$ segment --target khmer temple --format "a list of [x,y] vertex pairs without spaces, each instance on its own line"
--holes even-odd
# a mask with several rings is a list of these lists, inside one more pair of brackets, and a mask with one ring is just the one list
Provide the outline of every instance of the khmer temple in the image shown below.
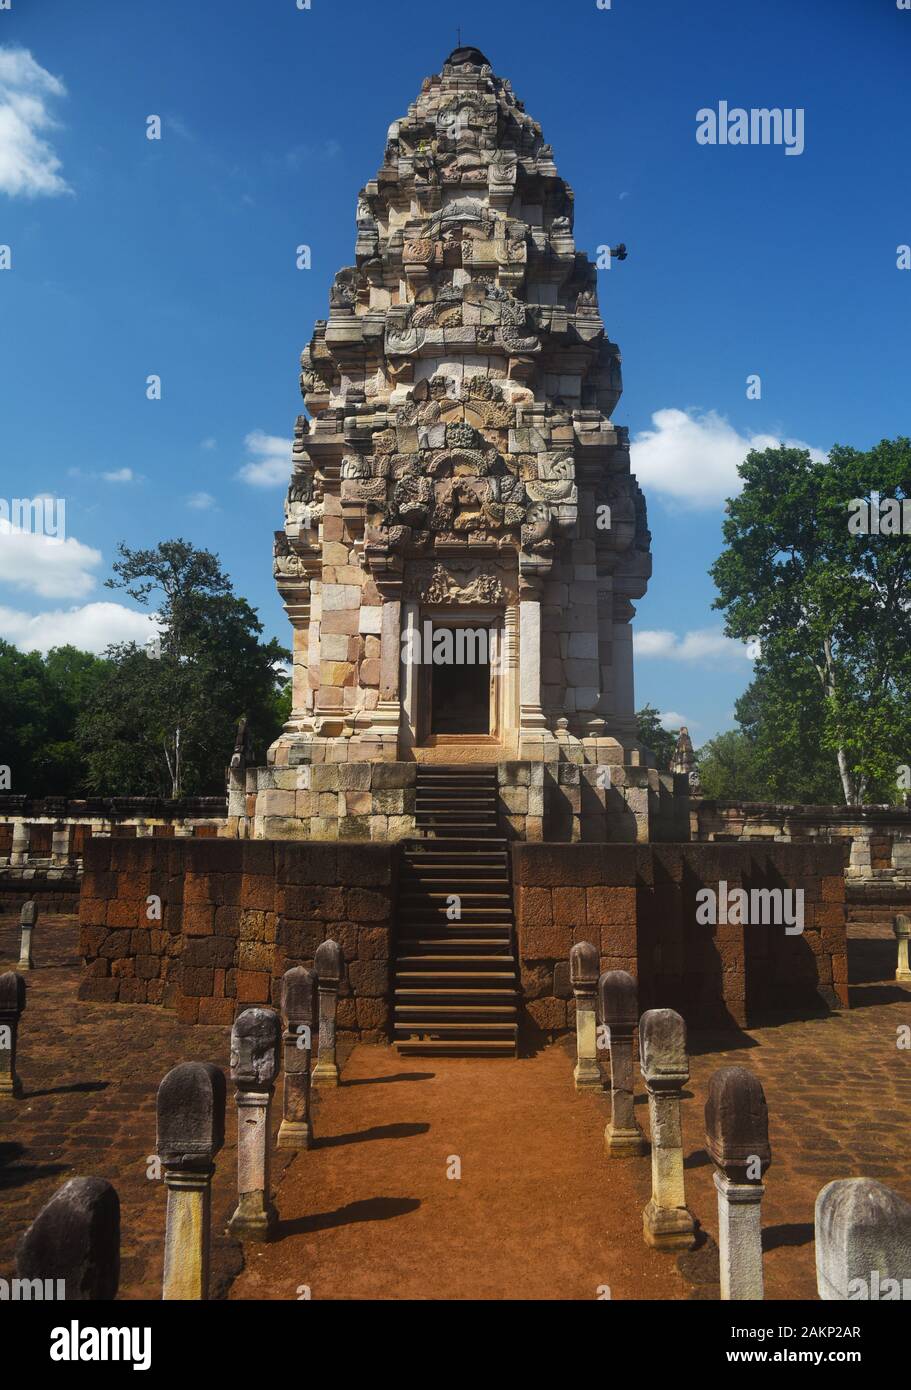
[[477,48],[457,48],[388,133],[382,168],[358,195],[355,262],[335,275],[328,312],[302,355],[301,388],[308,415],[297,418],[284,526],[275,537],[275,579],[293,629],[293,709],[264,769],[240,768],[234,777],[231,814],[248,837],[399,839],[421,826],[422,789],[457,785],[439,770],[487,767],[502,829],[512,838],[641,840],[681,834],[669,774],[658,775],[636,737],[631,622],[652,570],[645,500],[630,470],[628,434],[609,420],[622,391],[620,355],[600,316],[596,265],[573,239],[574,198],[537,123]]

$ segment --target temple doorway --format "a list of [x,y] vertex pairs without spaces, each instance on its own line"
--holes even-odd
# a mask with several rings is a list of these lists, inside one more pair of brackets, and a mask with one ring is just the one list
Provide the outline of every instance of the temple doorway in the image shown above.
[[[465,662],[434,664],[430,667],[429,696],[429,731],[431,736],[464,735],[489,735],[491,731],[491,673],[489,648],[485,642],[471,653],[473,660]],[[434,624],[434,644],[442,631],[451,632],[454,651],[460,650],[455,644],[460,636],[464,636],[464,629],[442,629]]]

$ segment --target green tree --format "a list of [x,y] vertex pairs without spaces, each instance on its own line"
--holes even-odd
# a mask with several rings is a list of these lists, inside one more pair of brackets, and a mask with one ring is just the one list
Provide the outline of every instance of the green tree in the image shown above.
[[111,674],[98,698],[79,720],[78,737],[88,761],[92,788],[109,794],[156,793],[170,797],[223,792],[226,768],[233,748],[237,720],[245,714],[255,745],[261,749],[279,733],[283,709],[284,667],[290,654],[273,639],[261,641],[262,625],[250,605],[235,593],[216,556],[179,539],[160,543],[155,549],[134,551],[121,544],[109,587],[123,589],[142,606],[155,596],[160,637],[157,652],[132,643],[110,648]]
[[657,769],[664,771],[668,770],[675,748],[679,731],[667,731],[661,723],[660,712],[655,708],[647,704],[636,715],[638,727],[637,738],[655,754]]
[[762,801],[771,799],[768,787],[757,767],[755,747],[749,735],[742,730],[731,730],[718,735],[700,748],[696,754],[702,792],[705,797],[724,800]]
[[10,791],[36,796],[53,794],[73,797],[86,794],[88,768],[74,735],[80,709],[90,704],[104,680],[108,664],[102,659],[71,646],[52,649],[44,658],[37,652],[24,653],[0,641],[0,764],[10,767]]
[[831,758],[846,804],[857,804],[878,788],[894,788],[897,765],[911,761],[911,591],[911,536],[852,533],[849,529],[850,502],[876,494],[897,499],[911,498],[911,439],[899,438],[864,452],[835,445],[826,463],[813,460],[808,451],[787,447],[750,452],[739,470],[744,483],[740,496],[728,502],[723,532],[726,548],[710,571],[720,593],[715,606],[725,611],[727,635],[744,640],[761,638],[764,759],[776,755],[780,776],[786,776],[789,741],[799,744],[804,768],[814,766],[814,745]]

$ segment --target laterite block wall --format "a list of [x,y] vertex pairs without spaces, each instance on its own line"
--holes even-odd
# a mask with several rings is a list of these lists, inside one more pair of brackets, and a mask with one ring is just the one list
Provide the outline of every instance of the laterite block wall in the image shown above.
[[[524,843],[512,846],[516,917],[526,1021],[532,1030],[552,1037],[574,1025],[574,1007],[568,977],[567,953],[574,942],[587,939],[600,947],[602,969],[626,969],[639,980],[640,1008],[675,1007],[693,1028],[745,1026],[764,1013],[825,1011],[848,1005],[844,883],[841,850],[836,846],[690,844],[645,846]],[[697,923],[697,892],[706,887],[718,891],[721,880],[734,887],[804,890],[804,933],[788,936],[782,926]]]
[[[386,1038],[389,1018],[390,948],[397,847],[380,844],[319,844],[303,842],[206,840],[112,840],[96,840],[87,847],[80,913],[81,948],[86,966],[79,997],[90,1000],[161,1004],[176,1009],[182,1021],[230,1024],[238,1010],[255,1004],[278,1004],[280,976],[292,965],[312,966],[316,946],[331,936],[341,944],[348,964],[338,1012],[339,1034],[376,1042]],[[148,895],[161,898],[162,921],[148,920]]]

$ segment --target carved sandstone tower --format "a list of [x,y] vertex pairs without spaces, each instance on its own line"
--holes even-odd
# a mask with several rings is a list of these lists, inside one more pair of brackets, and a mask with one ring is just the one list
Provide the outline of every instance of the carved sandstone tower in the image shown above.
[[540,128],[477,48],[459,48],[424,86],[405,117],[390,126],[383,166],[358,199],[355,265],[337,272],[328,311],[302,356],[301,385],[307,412],[297,420],[284,528],[275,535],[275,576],[294,631],[293,709],[263,768],[234,783],[231,809],[242,835],[397,838],[413,832],[416,766],[490,763],[499,767],[500,820],[514,837],[647,839],[650,797],[662,789],[635,737],[631,619],[652,571],[645,502],[630,469],[627,433],[609,423],[621,391],[620,351],[607,337],[598,307],[597,270],[573,239],[573,192],[559,175]]

